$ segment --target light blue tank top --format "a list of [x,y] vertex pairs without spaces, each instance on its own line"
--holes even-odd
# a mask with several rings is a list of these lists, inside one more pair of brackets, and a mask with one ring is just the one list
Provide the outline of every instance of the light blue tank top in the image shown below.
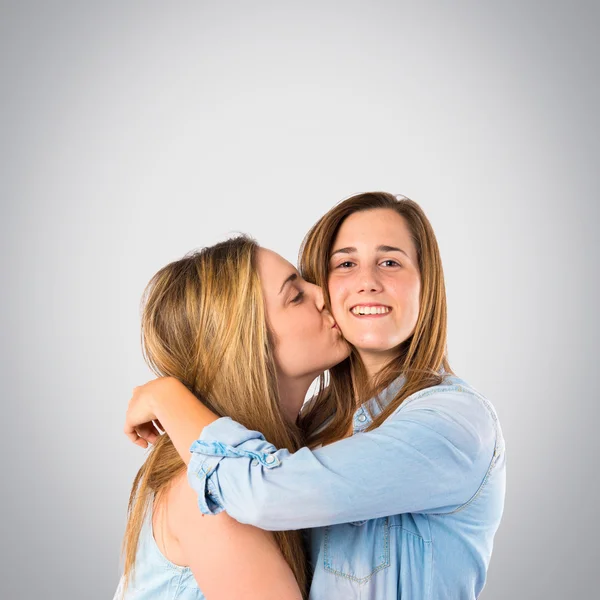
[[152,526],[152,510],[148,509],[141,531],[135,565],[135,576],[131,579],[125,596],[122,595],[124,581],[122,576],[114,596],[113,600],[205,600],[205,596],[200,590],[189,567],[178,566],[170,561],[162,554],[155,541]]

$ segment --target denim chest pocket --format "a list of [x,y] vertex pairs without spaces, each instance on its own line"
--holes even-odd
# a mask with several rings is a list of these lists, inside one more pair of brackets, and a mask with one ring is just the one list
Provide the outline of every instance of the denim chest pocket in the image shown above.
[[331,526],[325,528],[324,535],[324,567],[325,571],[348,579],[358,583],[365,583],[376,573],[390,566],[390,529],[389,516],[375,519]]

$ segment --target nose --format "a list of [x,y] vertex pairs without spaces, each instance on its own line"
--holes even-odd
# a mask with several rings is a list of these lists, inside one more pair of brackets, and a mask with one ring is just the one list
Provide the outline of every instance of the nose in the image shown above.
[[382,287],[381,282],[375,268],[369,267],[364,267],[360,272],[357,280],[359,293],[374,293],[382,291]]
[[321,287],[317,285],[311,284],[313,291],[315,304],[318,310],[322,312],[325,307],[325,303],[323,291]]

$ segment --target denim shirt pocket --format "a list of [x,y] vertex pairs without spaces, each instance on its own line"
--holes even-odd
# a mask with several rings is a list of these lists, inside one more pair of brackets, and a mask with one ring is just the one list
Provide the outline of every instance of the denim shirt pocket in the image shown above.
[[340,576],[360,584],[366,583],[376,573],[390,566],[390,527],[389,516],[381,518],[329,526],[324,528],[324,570],[334,575]]

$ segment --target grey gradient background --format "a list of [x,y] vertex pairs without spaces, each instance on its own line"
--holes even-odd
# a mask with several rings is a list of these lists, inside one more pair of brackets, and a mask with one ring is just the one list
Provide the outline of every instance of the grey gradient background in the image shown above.
[[145,454],[120,433],[131,389],[150,378],[139,347],[139,302],[144,285],[158,268],[195,247],[210,244],[235,231],[245,231],[293,261],[307,228],[335,202],[353,193],[381,189],[410,196],[423,205],[436,230],[443,255],[449,304],[449,354],[453,368],[495,402],[508,442],[508,489],[504,519],[497,537],[483,600],[595,598],[598,555],[597,376],[598,297],[599,9],[595,2],[412,3],[392,2],[303,2],[1,2],[0,15],[1,374],[2,378],[2,571],[0,595],[3,599],[111,599],[119,574],[119,550],[130,483]]

